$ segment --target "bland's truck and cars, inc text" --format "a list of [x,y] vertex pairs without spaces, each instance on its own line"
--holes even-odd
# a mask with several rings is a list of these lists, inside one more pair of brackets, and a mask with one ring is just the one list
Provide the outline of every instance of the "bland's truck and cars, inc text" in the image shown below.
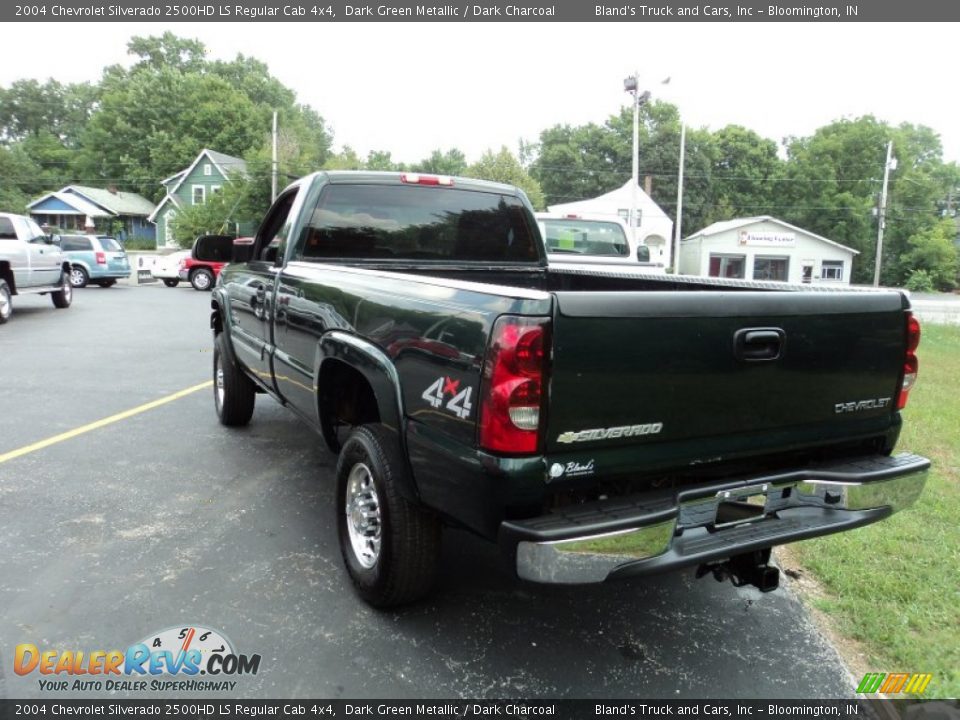
[[437,571],[442,524],[456,525],[499,543],[519,577],[539,583],[587,583],[696,565],[699,572],[772,591],[779,573],[768,561],[774,545],[862,527],[910,505],[922,490],[930,461],[912,454],[894,455],[904,406],[917,373],[918,325],[902,292],[817,290],[785,285],[549,266],[531,206],[522,192],[508,185],[408,173],[320,172],[296,181],[279,196],[254,239],[220,274],[213,296],[215,407],[223,425],[236,426],[250,422],[257,393],[267,393],[302,417],[338,453],[336,506],[341,550],[358,594],[377,607],[409,602],[426,594]]

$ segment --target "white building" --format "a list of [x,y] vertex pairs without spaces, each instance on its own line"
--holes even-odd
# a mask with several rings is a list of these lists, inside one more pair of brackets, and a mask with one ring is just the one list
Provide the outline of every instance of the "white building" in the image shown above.
[[800,283],[843,285],[850,284],[853,260],[858,251],[770,216],[760,216],[715,223],[684,239],[681,244],[679,266],[680,274]]
[[[636,210],[637,242],[647,245],[650,249],[650,261],[663,264],[666,268],[671,265],[671,242],[673,222],[638,184],[636,190]],[[563,214],[585,214],[618,216],[629,224],[629,212],[633,195],[630,180],[622,187],[595,198],[570,203],[548,206],[549,212]]]

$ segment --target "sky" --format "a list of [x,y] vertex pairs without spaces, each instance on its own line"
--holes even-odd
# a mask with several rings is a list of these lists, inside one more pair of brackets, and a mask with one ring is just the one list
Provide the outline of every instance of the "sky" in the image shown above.
[[395,161],[416,162],[435,149],[459,148],[473,162],[486,150],[506,146],[516,154],[520,140],[536,141],[542,130],[557,124],[601,123],[631,101],[623,89],[623,78],[636,72],[652,96],[677,104],[687,125],[715,129],[737,123],[773,140],[805,135],[834,120],[870,114],[894,124],[905,122],[929,126],[941,135],[945,160],[960,161],[960,102],[955,88],[957,24],[711,23],[154,23],[18,23],[5,34],[4,57],[29,58],[29,62],[0,64],[0,86],[18,79],[53,77],[61,82],[96,81],[106,64],[131,64],[125,44],[132,35],[160,35],[166,30],[203,41],[213,59],[231,59],[241,52],[266,62],[273,74],[322,115],[334,133],[334,148],[350,145],[363,157],[371,150],[389,150]]

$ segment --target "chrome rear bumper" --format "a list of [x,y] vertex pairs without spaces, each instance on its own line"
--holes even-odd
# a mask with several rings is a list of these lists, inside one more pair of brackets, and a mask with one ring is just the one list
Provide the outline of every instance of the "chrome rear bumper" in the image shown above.
[[[767,547],[856,528],[875,522],[913,504],[923,490],[930,461],[910,453],[892,457],[882,456],[680,491],[671,501],[643,505],[619,499],[614,503],[606,501],[528,521],[506,522],[501,526],[500,541],[514,549],[518,576],[535,582],[568,584],[601,582],[612,576],[650,574],[727,557]],[[744,516],[730,519],[731,510]]]

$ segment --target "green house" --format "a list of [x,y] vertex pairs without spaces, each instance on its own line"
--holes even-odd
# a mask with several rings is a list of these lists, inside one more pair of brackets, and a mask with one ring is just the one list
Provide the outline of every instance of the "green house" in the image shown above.
[[149,217],[149,221],[156,225],[157,247],[175,247],[176,245],[170,223],[180,209],[192,205],[203,204],[216,193],[221,191],[225,184],[230,182],[230,176],[239,173],[245,175],[247,171],[245,160],[204,148],[188,168],[161,181],[166,191],[166,195]]

